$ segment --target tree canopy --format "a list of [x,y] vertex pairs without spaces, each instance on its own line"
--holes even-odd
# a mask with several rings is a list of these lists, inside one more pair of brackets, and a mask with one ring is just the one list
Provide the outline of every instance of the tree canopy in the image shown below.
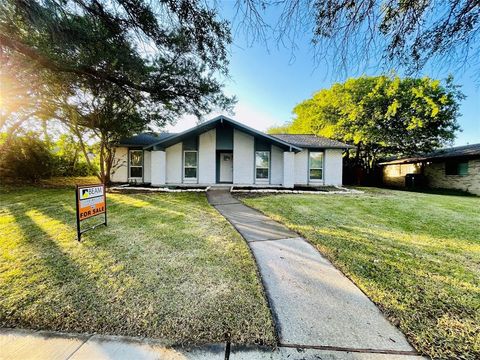
[[6,0],[0,4],[0,48],[4,54],[15,54],[40,70],[48,70],[60,77],[70,77],[86,85],[91,82],[109,84],[126,93],[141,92],[152,100],[163,103],[161,115],[168,117],[172,111],[200,114],[209,109],[212,104],[222,104],[227,100],[221,93],[221,83],[211,74],[216,71],[226,74],[228,64],[226,46],[231,40],[228,24],[218,20],[215,11],[207,8],[200,1],[161,1],[154,5],[142,0]]
[[170,0],[151,2],[144,0],[6,0],[0,3],[0,74],[2,81],[2,108],[0,112],[1,124],[11,133],[19,128],[24,121],[58,119],[83,141],[86,133],[95,135],[100,144],[102,179],[107,180],[111,164],[113,144],[120,138],[147,129],[150,124],[161,126],[173,122],[182,114],[204,115],[216,108],[230,109],[235,100],[224,95],[222,81],[228,74],[227,46],[231,41],[229,24],[220,20],[215,10],[202,1]]
[[[289,45],[294,49],[298,38],[307,34],[311,35],[311,41],[315,48],[315,57],[327,60],[337,71],[341,68],[351,70],[355,68],[363,71],[370,66],[383,65],[403,66],[410,75],[423,68],[428,61],[432,60],[437,65],[441,64],[455,70],[459,67],[465,66],[474,67],[480,80],[480,0],[447,0],[443,1],[427,0],[408,1],[388,0],[313,0],[301,1],[279,0],[236,0],[241,18],[241,23],[254,38],[268,38],[273,31],[279,43]],[[278,14],[276,23],[271,24],[265,15],[269,9]]]
[[290,133],[311,133],[332,138],[352,144],[357,147],[356,158],[359,163],[370,168],[378,159],[392,155],[412,155],[432,150],[453,140],[458,129],[459,102],[464,96],[450,78],[443,82],[429,78],[403,78],[392,76],[361,77],[348,80],[344,83],[336,83],[331,88],[318,91],[313,97],[300,103],[293,109],[294,119],[291,123],[279,128],[270,129],[271,133],[285,132]]

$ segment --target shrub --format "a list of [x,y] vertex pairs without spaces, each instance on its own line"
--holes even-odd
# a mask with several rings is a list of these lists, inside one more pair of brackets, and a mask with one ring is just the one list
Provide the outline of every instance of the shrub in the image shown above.
[[33,133],[29,133],[23,136],[15,136],[5,140],[0,145],[0,177],[5,178],[20,179],[35,182],[43,178],[47,178],[53,175],[55,162],[54,157],[46,143],[39,139],[37,135]]
[[[26,181],[37,182],[41,179],[52,177],[70,177],[75,176],[79,177],[95,175],[97,171],[94,167],[90,167],[86,162],[81,160],[81,156],[79,152],[71,149],[72,144],[66,143],[64,139],[58,141],[52,145],[40,139],[38,134],[31,132],[21,136],[6,137],[6,134],[0,134],[0,176],[2,180],[22,180]],[[53,151],[51,147],[55,148]]]

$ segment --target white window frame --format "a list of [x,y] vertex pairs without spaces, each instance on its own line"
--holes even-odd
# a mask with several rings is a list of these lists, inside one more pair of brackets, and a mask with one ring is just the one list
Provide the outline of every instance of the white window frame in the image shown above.
[[[270,179],[270,174],[271,156],[270,151],[266,150],[257,150],[259,151],[255,151],[255,160],[254,158],[255,164],[255,178],[256,182],[258,182],[269,183]],[[257,157],[257,153],[267,153],[268,155],[268,165],[267,167],[263,167],[257,166],[257,161],[256,163]],[[267,174],[268,174],[267,178],[258,178],[257,175],[257,169],[267,169]]]
[[[137,149],[129,149],[128,156],[128,179],[137,180],[142,180],[144,175],[144,154],[143,150]],[[139,152],[141,153],[142,165],[132,165],[131,162],[131,154],[134,152]],[[142,170],[142,176],[140,177],[132,177],[131,174],[131,168],[141,168]]]
[[[309,151],[308,156],[308,176],[309,182],[314,183],[322,183],[324,180],[324,174],[325,152],[323,151]],[[315,167],[311,167],[311,155],[312,153],[316,154],[317,153],[322,154],[322,166],[321,168]],[[312,179],[311,176],[311,169],[317,170],[320,169],[321,171],[321,178],[319,179]]]
[[[198,155],[198,151],[196,150],[184,150],[183,153],[183,179],[186,181],[197,181],[198,177],[198,161],[199,163]],[[186,153],[195,153],[196,155],[196,166],[189,166],[187,167],[185,164]],[[194,177],[186,177],[185,171],[187,168],[194,168],[196,169],[195,174],[196,172],[196,176]]]

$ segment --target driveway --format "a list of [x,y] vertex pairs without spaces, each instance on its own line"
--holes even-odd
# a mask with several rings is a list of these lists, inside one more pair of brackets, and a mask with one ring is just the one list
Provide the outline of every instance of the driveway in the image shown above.
[[257,211],[246,206],[232,196],[227,189],[211,190],[207,193],[209,202],[232,224],[248,243],[255,257],[259,270],[274,317],[279,338],[280,346],[364,354],[384,354],[409,357],[417,354],[401,332],[387,320],[372,301],[344,275],[338,270],[309,243],[295,233]]

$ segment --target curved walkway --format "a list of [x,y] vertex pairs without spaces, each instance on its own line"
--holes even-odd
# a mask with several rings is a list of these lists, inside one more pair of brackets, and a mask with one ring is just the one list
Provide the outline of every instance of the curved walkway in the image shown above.
[[207,194],[209,202],[232,224],[248,243],[255,257],[272,310],[279,338],[280,346],[370,354],[408,355],[412,356],[416,353],[404,336],[396,327],[389,323],[373,302],[309,243],[290,230],[259,212],[243,204],[232,196],[227,189],[211,190]]

